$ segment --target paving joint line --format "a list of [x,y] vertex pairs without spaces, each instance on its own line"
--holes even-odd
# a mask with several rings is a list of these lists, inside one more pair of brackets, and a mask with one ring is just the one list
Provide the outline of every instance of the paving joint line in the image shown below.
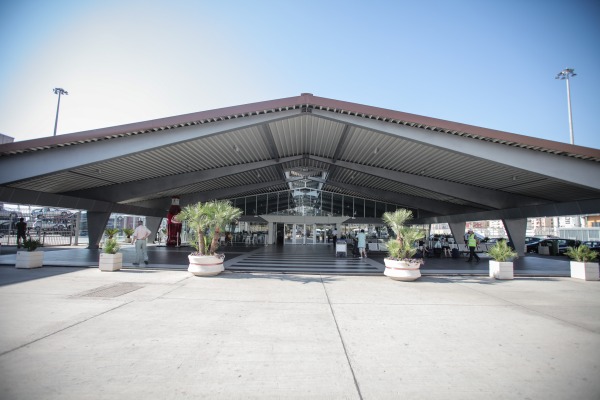
[[0,357],[40,341],[54,335],[59,333],[95,318],[120,308],[133,302],[134,301],[130,301],[122,304],[90,317],[83,320],[70,325],[56,331],[48,334],[36,339],[12,349],[0,353]]
[[353,368],[352,363],[348,354],[347,348],[345,343],[340,329],[337,320],[336,316],[329,297],[325,284],[321,275],[321,281],[328,303],[335,324],[344,352],[346,358],[350,369],[357,392],[359,399],[364,400],[361,392],[359,383],[358,382]]

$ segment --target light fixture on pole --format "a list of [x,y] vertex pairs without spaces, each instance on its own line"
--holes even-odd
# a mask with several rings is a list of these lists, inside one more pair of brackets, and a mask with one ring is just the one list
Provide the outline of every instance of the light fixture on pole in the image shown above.
[[567,87],[568,105],[569,123],[570,129],[570,143],[574,145],[574,138],[571,107],[570,92],[570,87],[569,78],[576,76],[573,68],[565,68],[560,72],[556,75],[555,79],[566,80]]
[[57,129],[58,115],[59,115],[60,99],[61,95],[68,95],[68,92],[65,90],[61,88],[54,88],[53,91],[56,94],[58,94],[58,101],[56,114],[54,130],[54,136],[56,136]]

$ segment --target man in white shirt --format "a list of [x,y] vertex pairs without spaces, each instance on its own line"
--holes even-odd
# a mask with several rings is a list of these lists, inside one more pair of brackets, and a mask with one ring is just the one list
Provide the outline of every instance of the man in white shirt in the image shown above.
[[148,266],[147,242],[147,238],[151,235],[151,231],[144,226],[142,221],[140,220],[132,236],[134,245],[135,245],[136,255],[135,261],[132,265],[139,265],[142,260]]

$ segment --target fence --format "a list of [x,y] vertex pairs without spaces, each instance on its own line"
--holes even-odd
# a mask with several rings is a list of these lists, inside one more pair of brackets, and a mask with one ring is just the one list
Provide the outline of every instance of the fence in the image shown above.
[[12,215],[7,219],[0,221],[0,244],[5,245],[17,245],[17,234],[16,223],[23,217],[27,224],[26,236],[34,240],[38,240],[45,246],[56,246],[73,245],[74,239],[76,232],[76,214],[44,215],[39,214],[33,215],[23,214],[19,213],[16,217]]

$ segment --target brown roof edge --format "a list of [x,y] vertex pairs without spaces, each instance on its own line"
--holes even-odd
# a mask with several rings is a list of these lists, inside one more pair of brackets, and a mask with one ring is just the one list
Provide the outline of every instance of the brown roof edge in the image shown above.
[[80,132],[16,142],[0,145],[0,153],[42,147],[54,146],[62,144],[89,140],[127,133],[215,118],[258,112],[266,110],[298,106],[303,104],[331,109],[342,110],[360,115],[373,116],[440,128],[502,141],[522,144],[526,146],[537,147],[572,154],[576,154],[600,159],[600,150],[596,149],[522,135],[418,115],[387,109],[315,96],[310,93],[303,93],[298,96],[222,108],[145,121],[122,125]]
[[305,104],[306,96],[292,97],[228,107],[186,114],[115,126],[54,136],[33,139],[8,143],[0,146],[0,153],[19,150],[41,147],[54,146],[62,144],[88,140],[127,133],[186,123],[214,118],[218,118],[235,115],[239,115],[284,107],[295,106]]
[[320,106],[341,110],[349,111],[359,114],[370,115],[429,126],[453,131],[462,132],[491,139],[497,139],[501,141],[517,143],[529,146],[554,150],[562,152],[600,158],[600,150],[588,147],[575,145],[543,139],[507,132],[439,119],[387,109],[330,99],[317,97],[313,97],[313,103]]

